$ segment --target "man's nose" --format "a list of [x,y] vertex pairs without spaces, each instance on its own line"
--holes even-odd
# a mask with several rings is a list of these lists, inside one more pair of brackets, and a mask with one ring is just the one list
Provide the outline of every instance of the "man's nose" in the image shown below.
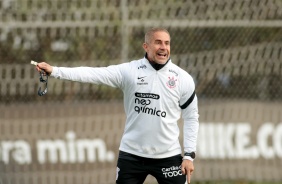
[[168,46],[164,43],[163,42],[160,46],[161,49],[166,49],[167,47]]

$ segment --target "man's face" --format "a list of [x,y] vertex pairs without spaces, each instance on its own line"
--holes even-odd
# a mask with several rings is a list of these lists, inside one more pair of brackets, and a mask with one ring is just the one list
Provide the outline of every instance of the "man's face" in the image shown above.
[[148,42],[150,43],[144,43],[143,46],[144,50],[147,52],[147,56],[149,60],[149,61],[153,61],[159,64],[165,64],[169,58],[170,56],[170,38],[169,34],[163,31],[159,31],[154,33],[152,39]]

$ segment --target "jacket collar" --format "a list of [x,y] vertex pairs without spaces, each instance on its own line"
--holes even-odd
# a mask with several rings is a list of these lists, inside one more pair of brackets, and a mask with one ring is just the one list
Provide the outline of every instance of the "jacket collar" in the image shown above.
[[166,65],[167,65],[168,61],[169,63],[170,57],[165,64],[159,64],[153,61],[150,61],[147,56],[147,53],[145,53],[145,56],[144,56],[155,70],[157,70],[157,71],[161,69]]

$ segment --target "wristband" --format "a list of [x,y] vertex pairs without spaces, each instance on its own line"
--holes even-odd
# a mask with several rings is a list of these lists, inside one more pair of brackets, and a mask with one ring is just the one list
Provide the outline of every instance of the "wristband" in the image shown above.
[[188,156],[192,158],[193,159],[197,158],[196,157],[196,153],[194,152],[186,152],[185,151],[184,156]]

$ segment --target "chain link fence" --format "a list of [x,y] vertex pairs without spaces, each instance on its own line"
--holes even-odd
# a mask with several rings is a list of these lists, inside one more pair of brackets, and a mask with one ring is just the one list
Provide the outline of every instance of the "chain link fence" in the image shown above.
[[[250,135],[251,142],[257,143],[256,133],[265,122],[272,122],[277,129],[278,147],[272,160],[257,162],[258,166],[266,166],[281,170],[282,144],[279,128],[281,123],[282,66],[282,0],[203,0],[199,1],[189,0],[152,0],[148,1],[126,0],[0,0],[0,140],[0,183],[18,183],[21,179],[26,183],[113,183],[115,172],[115,162],[98,162],[96,166],[88,162],[84,164],[63,163],[59,164],[31,162],[23,164],[12,159],[13,156],[21,153],[12,141],[25,140],[31,147],[32,158],[37,154],[35,149],[37,140],[42,139],[58,140],[66,139],[69,131],[76,133],[78,138],[101,139],[116,153],[123,127],[124,115],[122,109],[122,94],[119,90],[104,86],[49,79],[47,96],[42,97],[36,96],[39,85],[39,75],[30,64],[31,60],[48,62],[55,66],[105,66],[126,62],[144,57],[142,46],[145,31],[150,27],[161,26],[167,28],[171,35],[171,53],[172,61],[191,74],[195,81],[203,130],[211,123],[223,123],[227,126],[231,122],[249,122],[255,132]],[[200,156],[198,165],[201,173],[195,174],[196,181],[220,180],[241,180],[282,181],[281,176],[273,170],[272,175],[258,177],[256,173],[245,174],[239,171],[240,165],[234,166],[234,161],[227,158],[218,161],[222,164],[217,169],[218,173],[212,173],[213,168],[208,164],[215,164],[211,156],[201,160]],[[240,160],[240,164],[249,163],[245,168],[251,169],[256,166],[255,160],[247,162]],[[74,180],[68,179],[74,173],[78,173]],[[11,142],[9,149],[4,146]],[[79,174],[80,167],[85,172]],[[244,114],[243,109],[251,114]]]

